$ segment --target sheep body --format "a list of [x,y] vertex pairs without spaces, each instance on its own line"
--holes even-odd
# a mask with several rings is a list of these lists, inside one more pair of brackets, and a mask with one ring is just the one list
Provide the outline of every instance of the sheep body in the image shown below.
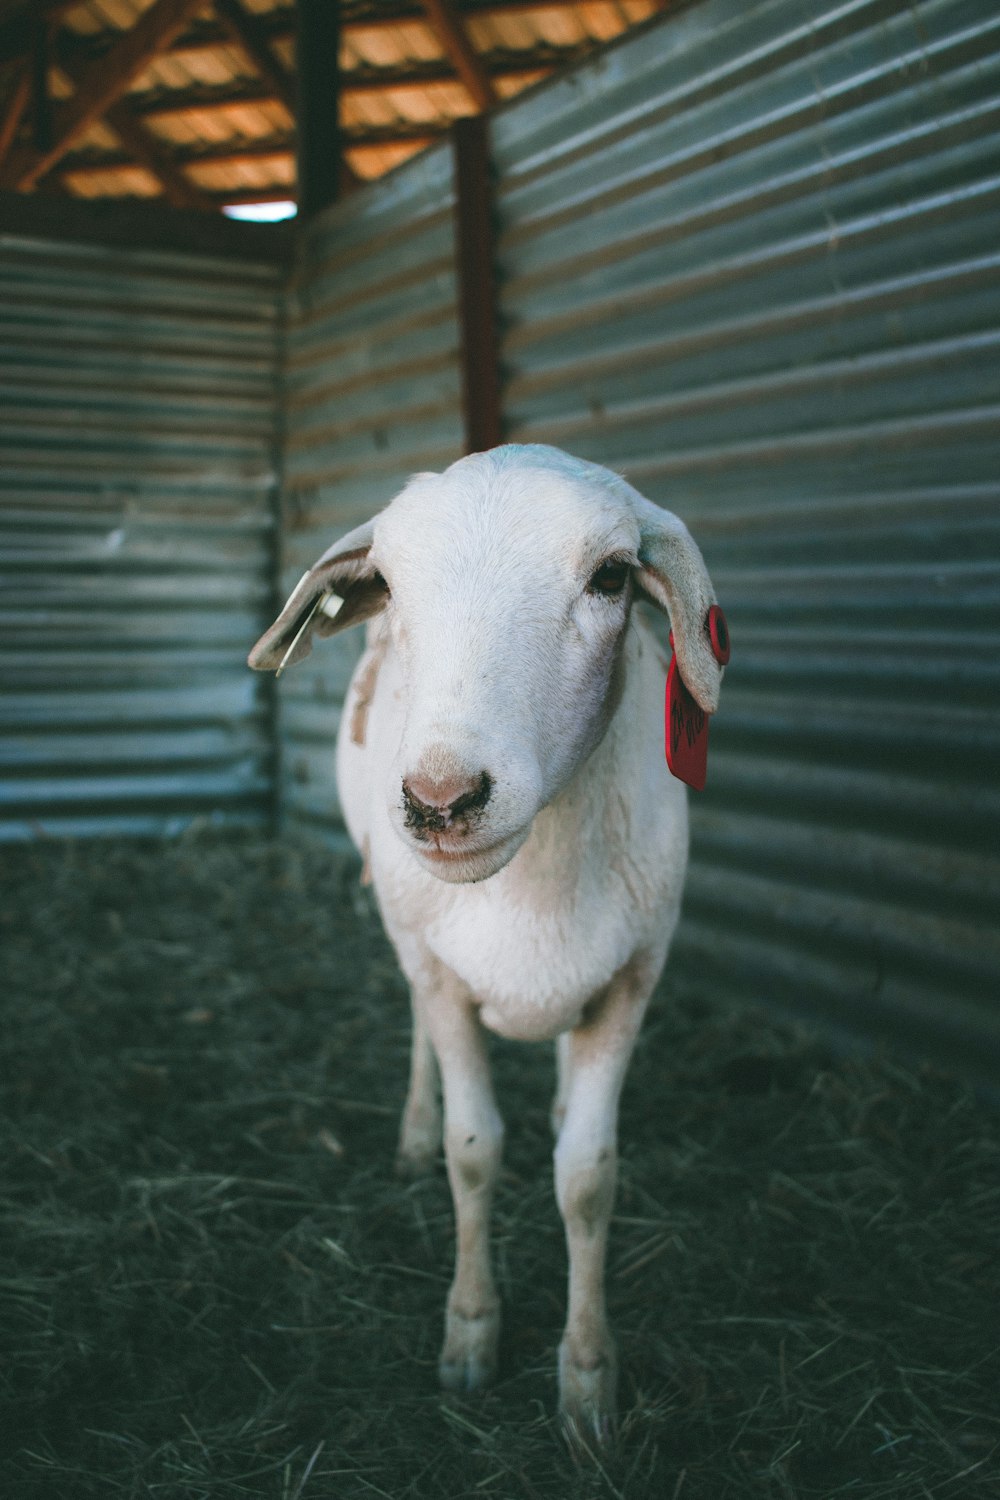
[[[630,609],[637,592],[669,611],[683,680],[705,713],[716,708],[721,672],[706,630],[714,595],[699,552],[683,525],[608,471],[543,446],[506,447],[462,460],[440,475],[417,475],[380,515],[336,544],[309,570],[250,657],[252,666],[282,668],[308,652],[312,638],[370,619],[368,647],[348,692],[337,749],[340,795],[349,830],[366,857],[386,928],[411,986],[414,1025],[410,1083],[400,1134],[399,1163],[407,1171],[431,1166],[443,1139],[456,1216],[456,1259],[438,1373],[447,1388],[476,1390],[495,1373],[500,1313],[489,1248],[489,1216],[504,1128],[493,1094],[483,1028],[524,1041],[557,1039],[555,1184],[570,1259],[567,1321],[559,1353],[560,1408],[572,1433],[601,1442],[609,1436],[615,1411],[616,1355],[604,1308],[604,1259],[615,1185],[618,1100],[629,1058],[677,921],[687,858],[685,789],[668,774],[663,755],[663,671],[654,637]],[[436,1093],[438,1069],[444,1097],[444,1122]]]

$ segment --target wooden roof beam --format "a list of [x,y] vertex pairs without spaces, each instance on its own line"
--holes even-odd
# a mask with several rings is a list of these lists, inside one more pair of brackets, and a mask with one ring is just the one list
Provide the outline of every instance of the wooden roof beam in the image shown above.
[[22,118],[32,94],[32,68],[25,64],[20,67],[11,83],[0,121],[0,165],[4,161],[12,145]]
[[254,67],[276,97],[283,103],[294,121],[296,113],[296,90],[294,80],[270,45],[267,33],[256,16],[246,11],[240,0],[214,0],[214,9],[220,21],[247,56]]
[[469,40],[461,19],[450,0],[422,0],[423,7],[437,37],[479,111],[487,111],[498,102],[498,96],[487,71]]
[[[108,108],[104,118],[128,152],[160,182],[165,197],[175,208],[214,213],[218,208],[213,199],[199,189],[176,165],[171,158],[168,145],[152,132],[136,115],[131,103],[122,99]],[[63,61],[58,66],[70,85],[78,85],[82,71],[79,64]],[[60,171],[57,163],[55,174]]]
[[[342,16],[342,33],[349,38],[365,31],[396,27],[407,22],[427,20],[422,0],[415,0],[367,13],[349,8]],[[580,0],[477,0],[477,4],[463,5],[458,12],[463,23],[478,17],[529,15],[540,10],[562,9],[572,11]],[[219,21],[197,19],[171,43],[168,50],[173,54],[207,50],[227,41],[230,36]],[[295,33],[293,13],[290,9],[283,12],[257,14],[254,19],[272,50],[276,42],[293,41]],[[61,40],[89,58],[106,52],[115,34],[108,30],[86,36],[64,33]],[[0,55],[12,60],[13,52],[9,50]]]
[[28,190],[60,160],[79,138],[118,101],[136,79],[149,65],[182,31],[204,0],[155,0],[132,28],[122,35],[107,54],[90,62],[81,70],[74,95],[54,111],[52,142],[46,151],[25,147],[11,153],[0,174],[0,186]]
[[158,179],[166,197],[173,207],[208,212],[217,212],[217,206],[214,200],[189,179],[173,161],[165,144],[142,124],[123,100],[108,109],[105,118],[128,152]]
[[[243,105],[260,105],[271,101],[276,96],[264,84],[253,81],[237,80],[230,84],[206,86],[202,85],[130,95],[129,104],[142,119],[153,119],[202,110],[226,109]],[[454,72],[445,61],[374,68],[354,69],[341,73],[341,98],[383,93],[390,88],[421,88],[454,82]],[[481,60],[495,84],[501,80],[518,80],[577,62],[590,50],[586,43],[563,47],[546,46],[534,52],[481,54]]]
[[[220,142],[209,146],[197,145],[178,148],[170,157],[175,167],[223,166],[294,157],[295,139],[290,133],[258,141],[235,143]],[[347,150],[403,145],[423,147],[441,140],[447,134],[447,127],[401,124],[348,129],[343,132],[343,146]],[[61,170],[74,175],[121,170],[132,165],[129,155],[123,152],[101,151],[66,159]]]

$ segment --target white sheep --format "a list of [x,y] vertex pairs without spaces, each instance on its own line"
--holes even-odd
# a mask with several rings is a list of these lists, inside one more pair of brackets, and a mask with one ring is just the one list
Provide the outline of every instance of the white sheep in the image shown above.
[[461,459],[442,474],[417,474],[384,511],[336,544],[308,571],[249,659],[255,668],[278,668],[307,654],[311,639],[370,618],[368,646],[351,682],[338,743],[338,784],[349,831],[367,860],[385,925],[412,990],[414,1047],[398,1157],[403,1168],[427,1169],[442,1141],[436,1072],[443,1083],[446,1159],[456,1218],[457,1252],[438,1373],[444,1387],[471,1392],[489,1383],[496,1366],[500,1313],[489,1248],[489,1218],[504,1131],[491,1086],[484,1027],[511,1039],[557,1041],[555,1184],[569,1249],[568,1313],[559,1353],[560,1409],[573,1433],[606,1442],[614,1421],[617,1355],[605,1312],[604,1262],[615,1187],[618,1100],[630,1055],[678,918],[688,847],[685,790],[664,765],[663,668],[655,638],[630,608],[638,595],[669,611],[681,675],[704,712],[717,707],[721,670],[707,624],[715,596],[700,553],[683,524],[607,470],[544,446],[509,446]]

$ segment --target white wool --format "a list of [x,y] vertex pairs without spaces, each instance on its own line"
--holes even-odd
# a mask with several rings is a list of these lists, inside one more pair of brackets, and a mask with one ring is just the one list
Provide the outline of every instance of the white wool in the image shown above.
[[[411,1079],[399,1149],[404,1167],[427,1165],[442,1138],[434,1072],[439,1065],[445,1100],[444,1140],[460,1233],[440,1367],[443,1384],[468,1389],[486,1383],[495,1368],[499,1310],[488,1245],[489,1202],[500,1159],[502,1124],[492,1093],[482,1027],[525,1042],[558,1038],[556,1192],[566,1226],[570,1265],[568,1318],[559,1358],[561,1408],[571,1427],[602,1442],[614,1417],[616,1358],[604,1308],[604,1251],[614,1191],[617,1101],[632,1047],[677,922],[687,859],[686,793],[666,768],[663,741],[664,672],[654,638],[631,608],[637,592],[670,611],[681,673],[704,709],[715,709],[721,677],[704,626],[715,597],[699,552],[683,525],[606,469],[533,444],[465,458],[441,475],[418,474],[382,513],[323,554],[250,658],[256,666],[297,660],[311,648],[311,635],[370,618],[368,647],[349,689],[338,745],[338,784],[349,831],[367,859],[381,911],[413,993],[415,1030]],[[331,591],[345,602],[314,624],[310,601]],[[599,584],[602,566],[614,575],[606,593]]]

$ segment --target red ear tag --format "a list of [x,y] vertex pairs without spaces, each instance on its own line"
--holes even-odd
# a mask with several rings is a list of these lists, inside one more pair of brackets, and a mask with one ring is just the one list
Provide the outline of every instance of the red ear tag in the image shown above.
[[665,739],[667,763],[672,774],[698,791],[703,790],[706,785],[709,717],[688,690],[679,671],[675,654],[671,660],[667,676],[665,710]]

